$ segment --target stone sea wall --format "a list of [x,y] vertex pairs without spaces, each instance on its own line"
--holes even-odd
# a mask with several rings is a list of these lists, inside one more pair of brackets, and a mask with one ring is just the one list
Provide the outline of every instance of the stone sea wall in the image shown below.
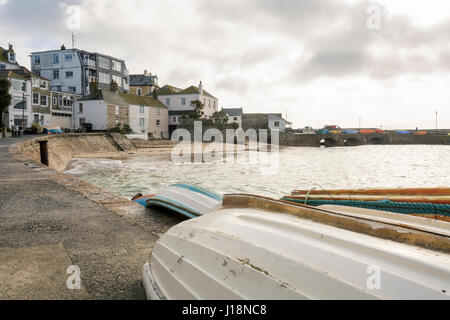
[[89,154],[113,152],[119,151],[120,150],[108,134],[98,133],[91,134],[72,134],[50,135],[47,137],[40,137],[23,142],[19,147],[19,151],[39,162],[40,162],[40,150],[38,140],[48,140],[48,145],[49,167],[58,171],[60,171],[64,169],[72,158],[85,154]]

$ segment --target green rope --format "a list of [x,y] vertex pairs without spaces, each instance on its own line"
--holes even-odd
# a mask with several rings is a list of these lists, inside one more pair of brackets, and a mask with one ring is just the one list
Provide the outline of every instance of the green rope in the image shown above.
[[288,197],[284,197],[280,200],[284,200],[313,206],[317,206],[329,204],[334,205],[349,206],[393,212],[405,214],[414,214],[437,215],[450,217],[450,205],[446,204],[423,203],[415,202],[394,202],[389,200],[369,201],[343,200],[306,200],[292,199]]

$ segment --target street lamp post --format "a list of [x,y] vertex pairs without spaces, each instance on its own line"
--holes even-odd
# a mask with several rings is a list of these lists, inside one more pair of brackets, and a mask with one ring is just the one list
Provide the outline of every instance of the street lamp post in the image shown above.
[[435,121],[435,125],[436,133],[437,135],[437,130],[438,116],[438,112],[436,109],[435,116],[436,114]]
[[22,110],[23,111],[22,114],[22,136],[25,130],[25,109],[26,107],[25,96],[29,96],[24,94],[26,93],[24,91],[23,93]]

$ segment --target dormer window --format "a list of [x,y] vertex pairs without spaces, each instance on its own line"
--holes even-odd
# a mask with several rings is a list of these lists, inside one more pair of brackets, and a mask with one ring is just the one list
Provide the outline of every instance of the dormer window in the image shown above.
[[15,62],[15,53],[11,53],[10,51],[9,56],[9,62]]

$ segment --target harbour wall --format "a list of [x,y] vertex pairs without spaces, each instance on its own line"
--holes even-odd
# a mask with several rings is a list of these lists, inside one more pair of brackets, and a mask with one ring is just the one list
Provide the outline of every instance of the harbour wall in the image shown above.
[[406,134],[359,134],[307,134],[285,133],[280,133],[280,145],[289,146],[295,146],[318,147],[322,144],[330,147],[337,146],[352,146],[372,144],[387,145],[422,144],[420,145],[450,145],[450,135],[428,135]]
[[18,147],[19,151],[40,163],[40,147],[38,141],[47,140],[49,163],[49,167],[55,170],[60,171],[64,169],[72,158],[86,154],[104,153],[113,152],[118,152],[119,148],[114,142],[108,134],[100,133],[93,133],[89,134],[72,134],[52,135],[28,140],[22,143]]

